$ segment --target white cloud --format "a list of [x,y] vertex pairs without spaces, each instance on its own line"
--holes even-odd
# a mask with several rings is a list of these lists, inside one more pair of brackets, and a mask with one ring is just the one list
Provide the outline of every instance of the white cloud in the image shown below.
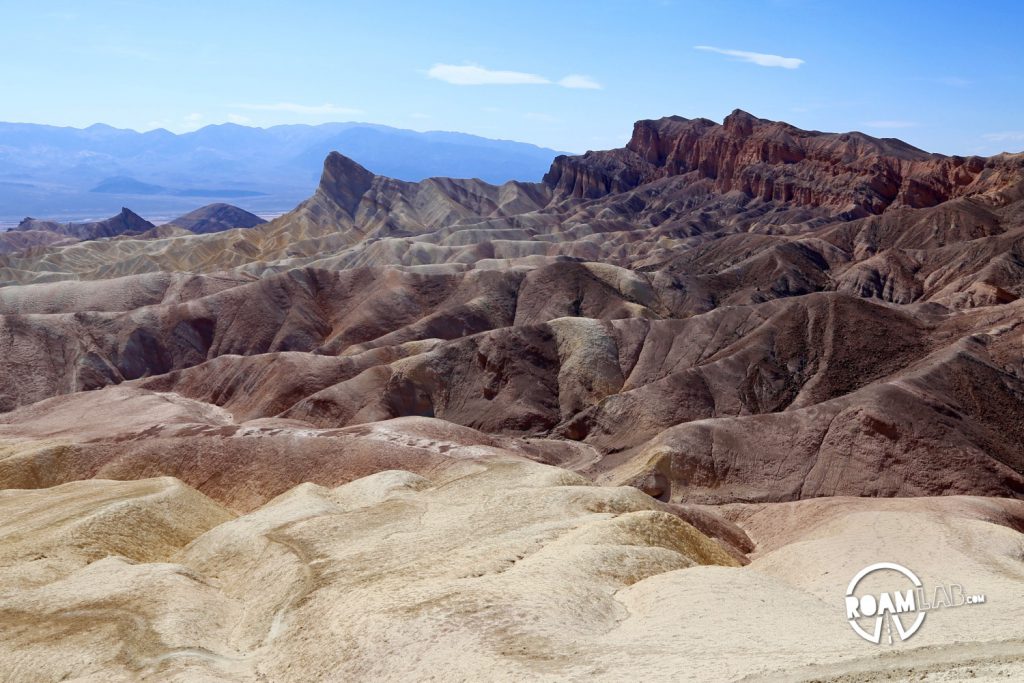
[[227,115],[227,122],[234,123],[240,125],[246,125],[252,123],[252,119],[246,116],[241,115],[232,113]]
[[171,127],[176,132],[188,132],[199,129],[203,125],[204,115],[200,113],[191,113],[182,117],[182,123]]
[[493,70],[473,65],[460,66],[445,64],[436,64],[427,71],[428,77],[457,85],[512,85],[535,84],[550,84],[550,80],[540,75],[515,71]]
[[697,50],[707,51],[738,58],[740,60],[766,67],[776,67],[788,69],[795,69],[806,62],[802,59],[740,50],[724,49],[710,46],[698,45],[693,48]]
[[578,74],[569,74],[556,82],[542,75],[525,72],[505,70],[492,70],[476,65],[455,65],[439,63],[434,65],[425,74],[430,78],[456,85],[468,86],[489,85],[556,85],[571,89],[603,89],[602,85],[591,77]]
[[320,114],[341,114],[346,115],[363,113],[363,110],[347,107],[343,107],[327,103],[320,105],[306,105],[288,102],[281,102],[269,104],[237,104],[232,106],[243,109],[255,111],[270,111],[309,115]]
[[984,134],[982,137],[987,140],[1000,143],[1007,142],[1013,142],[1024,141],[1024,131],[1005,131],[994,133]]
[[150,121],[144,126],[144,130],[152,130],[160,128],[165,129],[178,134],[195,131],[204,125],[205,116],[200,113],[191,113],[183,115],[179,118],[154,120]]
[[588,76],[576,74],[571,74],[558,81],[558,85],[566,88],[575,89],[591,89],[596,90],[603,89],[603,85]]
[[864,125],[871,128],[910,128],[918,126],[916,122],[901,120],[874,120],[872,121],[867,121]]

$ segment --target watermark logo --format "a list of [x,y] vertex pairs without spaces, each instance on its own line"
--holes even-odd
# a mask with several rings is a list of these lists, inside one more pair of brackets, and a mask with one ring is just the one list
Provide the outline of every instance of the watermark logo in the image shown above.
[[[864,639],[875,644],[881,644],[884,629],[888,644],[894,644],[894,636],[901,641],[907,640],[920,630],[928,612],[936,609],[981,604],[986,600],[983,594],[968,595],[961,584],[942,584],[929,591],[915,573],[902,565],[890,562],[882,562],[867,566],[854,576],[849,583],[845,598],[846,617],[853,630]],[[887,590],[870,590],[883,585]]]

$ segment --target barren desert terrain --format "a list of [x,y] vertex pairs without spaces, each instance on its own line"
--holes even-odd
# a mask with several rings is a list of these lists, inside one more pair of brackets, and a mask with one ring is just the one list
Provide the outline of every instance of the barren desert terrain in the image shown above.
[[[625,148],[557,158],[539,184],[434,178],[412,183],[375,175],[345,156],[330,154],[311,198],[264,224],[221,206],[179,225],[155,228],[131,212],[89,225],[35,221],[2,236],[0,267],[0,679],[15,681],[695,680],[1022,680],[1024,669],[1024,154],[963,158],[929,153],[892,138],[808,131],[736,110],[721,123],[677,117],[639,121]],[[867,643],[848,624],[844,596],[856,572],[877,562],[896,562],[920,576],[926,590],[953,583],[986,602],[933,608],[911,639]]]

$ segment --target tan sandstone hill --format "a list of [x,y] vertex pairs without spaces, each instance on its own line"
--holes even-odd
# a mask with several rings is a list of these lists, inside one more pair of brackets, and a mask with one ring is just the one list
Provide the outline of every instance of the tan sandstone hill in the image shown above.
[[[334,489],[304,483],[237,519],[176,480],[75,482],[43,491],[8,491],[0,495],[3,577],[0,581],[0,674],[7,680],[322,681],[361,680],[620,680],[639,676],[656,680],[733,680],[744,677],[824,680],[844,676],[867,680],[924,676],[936,678],[967,670],[994,678],[1020,675],[1024,644],[1013,637],[1024,594],[1019,531],[1024,514],[1021,502],[960,498],[890,501],[845,499],[727,508],[728,515],[748,526],[760,549],[751,565],[740,568],[725,548],[673,514],[672,509],[630,488],[599,487],[565,470],[504,458],[473,458],[433,480],[402,471],[385,471]],[[914,567],[929,583],[954,579],[987,595],[989,604],[935,612],[917,637],[883,651],[859,639],[843,620],[842,599],[849,576],[878,555],[870,541],[882,536],[893,544],[885,556]]]

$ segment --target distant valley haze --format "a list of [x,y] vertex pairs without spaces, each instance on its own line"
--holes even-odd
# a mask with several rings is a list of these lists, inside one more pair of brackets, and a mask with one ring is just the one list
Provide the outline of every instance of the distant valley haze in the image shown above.
[[559,152],[528,144],[448,132],[418,132],[365,123],[329,123],[317,125],[278,125],[266,129],[225,123],[178,135],[162,128],[142,133],[98,124],[82,129],[31,124],[0,123],[0,226],[8,228],[27,216],[65,221],[105,218],[126,205],[157,223],[214,201],[229,202],[266,217],[285,212],[306,197],[319,179],[324,159],[330,151],[342,151],[378,174],[412,182],[435,176],[477,178],[496,184],[511,180],[538,181]]

